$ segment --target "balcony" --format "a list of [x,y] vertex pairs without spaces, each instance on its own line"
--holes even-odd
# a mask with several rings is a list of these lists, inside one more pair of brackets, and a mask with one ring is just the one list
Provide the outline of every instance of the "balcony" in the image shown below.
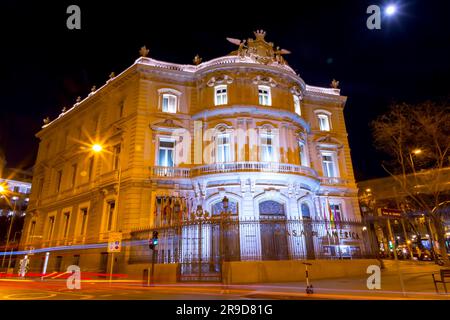
[[321,184],[326,185],[336,185],[340,186],[341,185],[345,185],[349,184],[349,180],[340,178],[338,177],[320,177],[320,180]]
[[238,172],[268,172],[273,173],[294,174],[307,176],[315,178],[318,178],[316,171],[308,167],[282,163],[260,162],[234,162],[230,163],[217,163],[190,168],[166,167],[155,166],[150,168],[152,178],[189,178],[203,175]]
[[151,176],[155,178],[190,178],[190,168],[171,167],[157,166],[153,166],[155,167],[150,167],[151,172]]

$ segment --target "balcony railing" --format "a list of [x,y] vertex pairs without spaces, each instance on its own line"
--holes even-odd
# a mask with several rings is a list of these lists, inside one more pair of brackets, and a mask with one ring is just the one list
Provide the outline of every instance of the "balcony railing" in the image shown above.
[[155,166],[156,167],[151,167],[151,173],[152,177],[169,178],[190,178],[190,169],[188,168],[171,167]]
[[344,179],[337,177],[320,177],[320,180],[321,184],[328,185],[345,185],[349,183],[349,180]]
[[316,178],[318,177],[316,171],[311,168],[302,166],[281,163],[261,162],[233,162],[231,163],[217,163],[206,165],[190,168],[168,167],[155,166],[150,168],[152,177],[163,178],[188,178],[202,175],[235,172],[260,172],[281,173],[296,174],[310,176]]
[[196,167],[191,170],[192,176],[196,176],[206,174],[224,173],[231,172],[260,172],[281,173],[285,173],[298,174],[310,176],[317,177],[317,173],[312,169],[307,167],[289,164],[280,163],[264,162],[233,162],[231,163],[218,163]]

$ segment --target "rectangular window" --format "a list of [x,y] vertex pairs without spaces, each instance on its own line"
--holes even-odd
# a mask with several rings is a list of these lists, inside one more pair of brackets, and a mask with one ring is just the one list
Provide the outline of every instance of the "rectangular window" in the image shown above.
[[318,117],[320,130],[323,131],[330,131],[330,129],[329,116],[324,114],[319,114]]
[[227,87],[226,85],[222,85],[220,86],[216,86],[215,89],[215,105],[225,105],[228,103],[227,100]]
[[177,109],[177,96],[170,94],[163,94],[162,97],[162,110],[163,112],[176,113]]
[[56,188],[56,192],[59,192],[61,188],[62,176],[62,170],[58,170],[60,171],[57,171]]
[[70,214],[69,212],[65,212],[63,216],[64,220],[63,233],[63,239],[66,239],[68,235],[69,228]]
[[115,201],[110,201],[112,202],[108,202],[107,207],[108,212],[107,213],[108,217],[107,226],[107,231],[111,231],[113,226],[114,213],[115,209]]
[[119,105],[119,118],[122,118],[123,117],[124,107],[124,101],[121,101]]
[[29,243],[31,240],[32,242],[34,237],[36,225],[36,221],[32,221],[31,223],[28,239]]
[[175,141],[171,139],[169,139],[161,138],[159,142],[158,159],[158,164],[159,166],[172,167],[174,166],[174,161]]
[[269,133],[265,133],[261,135],[261,141],[260,145],[261,149],[261,161],[266,162],[270,162],[274,161],[273,137],[273,135]]
[[72,167],[72,187],[75,187],[76,183],[77,173],[77,164],[73,164]]
[[79,266],[80,262],[80,255],[74,255],[73,258],[73,265]]
[[299,144],[299,151],[300,161],[300,165],[305,166],[309,166],[306,153],[306,147],[304,142],[302,141],[300,141]]
[[54,229],[55,218],[56,217],[53,216],[49,217],[49,224],[47,238],[48,240],[52,240],[53,233]]
[[331,215],[332,214],[334,218],[335,223],[336,222],[338,222],[342,220],[342,209],[340,204],[330,204]]
[[85,235],[86,233],[86,229],[88,214],[88,210],[87,208],[83,208],[80,210],[81,226],[80,231],[80,235]]
[[299,96],[295,95],[293,97],[294,103],[294,107],[295,113],[299,115],[300,117],[301,115],[301,105]]
[[259,99],[259,103],[260,105],[269,106],[271,105],[271,94],[270,87],[264,86],[258,86]]
[[120,161],[121,145],[119,144],[115,146],[114,147],[113,165],[113,170],[118,170],[119,168]]
[[230,135],[228,134],[219,134],[217,137],[217,155],[216,162],[222,162],[220,163],[226,162],[230,162],[231,160],[230,147]]
[[91,181],[93,174],[94,159],[92,156],[89,160],[89,169],[88,173],[89,181]]
[[44,188],[44,178],[40,178],[39,180],[38,187],[37,197],[40,198],[42,194],[42,192]]
[[334,161],[334,158],[332,154],[322,154],[322,161],[323,169],[323,173],[325,177],[336,177],[336,169]]

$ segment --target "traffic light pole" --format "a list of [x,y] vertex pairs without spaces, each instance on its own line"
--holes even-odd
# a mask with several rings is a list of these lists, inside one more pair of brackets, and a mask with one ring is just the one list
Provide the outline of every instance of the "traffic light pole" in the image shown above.
[[155,247],[152,251],[152,264],[150,276],[150,285],[153,286],[154,284],[154,275],[155,263],[156,249]]

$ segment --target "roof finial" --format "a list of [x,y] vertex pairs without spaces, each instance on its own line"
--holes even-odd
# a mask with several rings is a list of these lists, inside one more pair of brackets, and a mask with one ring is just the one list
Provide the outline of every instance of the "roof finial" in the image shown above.
[[256,38],[256,40],[264,40],[266,33],[265,31],[261,29],[262,30],[258,30],[254,32],[254,34]]
[[330,85],[332,88],[337,89],[339,86],[339,81],[338,81],[335,79],[333,79]]
[[47,115],[47,117],[43,119],[43,121],[44,125],[48,124],[50,121],[49,117]]
[[143,57],[147,57],[149,53],[149,48],[148,50],[144,44],[143,48],[142,46],[139,52],[142,58]]
[[202,59],[198,54],[194,57],[193,62],[195,65],[199,65],[202,61]]

